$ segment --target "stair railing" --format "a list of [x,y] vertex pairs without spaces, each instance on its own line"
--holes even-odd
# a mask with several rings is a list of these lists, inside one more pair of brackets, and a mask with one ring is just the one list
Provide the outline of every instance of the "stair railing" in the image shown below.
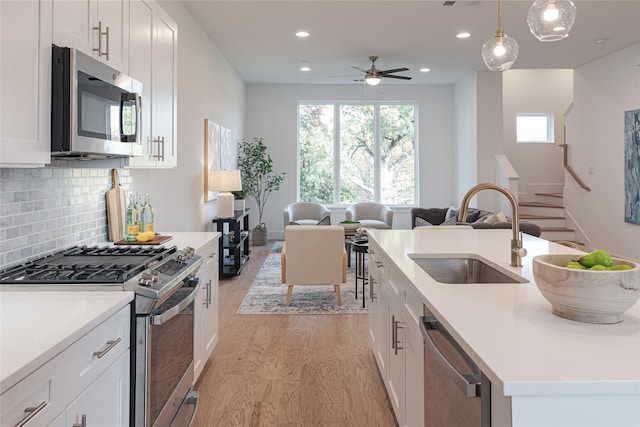
[[585,184],[582,180],[572,168],[568,164],[568,144],[566,144],[566,127],[563,128],[564,134],[564,138],[565,144],[559,144],[559,146],[563,148],[563,161],[564,167],[568,172],[574,179],[580,187],[587,191],[591,191],[591,188]]

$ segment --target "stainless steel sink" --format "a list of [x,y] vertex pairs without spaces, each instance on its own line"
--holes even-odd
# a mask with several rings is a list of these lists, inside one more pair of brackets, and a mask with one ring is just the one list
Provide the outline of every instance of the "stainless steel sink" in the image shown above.
[[410,255],[413,261],[432,277],[435,280],[441,283],[452,284],[471,284],[494,283],[527,283],[527,280],[505,269],[495,266],[490,265],[479,258],[466,256],[459,257],[453,256],[438,256]]

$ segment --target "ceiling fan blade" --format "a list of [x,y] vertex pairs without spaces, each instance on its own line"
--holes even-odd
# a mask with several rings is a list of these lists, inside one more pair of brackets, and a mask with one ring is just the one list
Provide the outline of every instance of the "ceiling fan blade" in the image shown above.
[[384,78],[390,78],[406,80],[410,80],[413,78],[411,77],[404,76],[388,75],[383,75]]
[[406,71],[409,71],[409,68],[404,67],[402,68],[392,69],[379,71],[379,73],[384,74],[394,73]]
[[356,66],[353,66],[351,67],[359,71],[365,73],[369,71]]

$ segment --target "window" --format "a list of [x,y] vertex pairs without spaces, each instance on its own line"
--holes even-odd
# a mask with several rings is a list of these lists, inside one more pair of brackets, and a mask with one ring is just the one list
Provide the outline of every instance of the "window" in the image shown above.
[[516,122],[516,129],[517,137],[516,139],[518,143],[554,143],[554,117],[552,113],[517,113]]
[[417,139],[415,121],[418,107],[414,104],[369,103],[365,104],[349,103],[300,103],[298,111],[298,127],[300,200],[336,205],[348,205],[362,201],[376,201],[391,205],[414,205],[417,171],[415,161],[415,143]]

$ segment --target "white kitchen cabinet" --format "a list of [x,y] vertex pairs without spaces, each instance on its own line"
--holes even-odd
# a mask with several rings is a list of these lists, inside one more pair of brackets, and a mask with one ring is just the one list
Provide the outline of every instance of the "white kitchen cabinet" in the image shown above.
[[52,3],[46,0],[34,1],[0,1],[0,167],[39,167],[51,162],[50,153],[51,66],[52,18]]
[[143,155],[129,159],[129,168],[168,168],[177,166],[177,24],[152,0],[130,0],[130,21],[131,19],[129,75],[143,84],[142,99],[142,129]]
[[374,242],[370,241],[369,274],[373,284],[375,298],[370,307],[369,314],[369,323],[374,355],[394,411],[399,426],[424,426],[424,361],[422,336],[418,328],[418,318],[417,307],[423,303],[415,304],[413,291],[402,275],[392,264]]
[[194,339],[194,385],[199,377],[214,348],[218,341],[218,279],[218,238],[214,238],[197,250],[196,254],[203,257],[203,263],[198,273],[198,277],[200,278],[201,290],[196,298],[194,312],[195,316]]
[[119,71],[127,74],[129,53],[129,0],[53,0],[53,43],[61,47],[75,48],[105,63]]
[[14,426],[25,420],[24,426],[61,425],[71,426],[75,423],[81,425],[82,414],[87,416],[87,425],[92,425],[89,420],[100,420],[100,425],[119,426],[128,425],[129,414],[130,338],[131,308],[127,305],[83,336],[50,360],[0,395],[0,405],[2,409],[0,416],[0,426]]

